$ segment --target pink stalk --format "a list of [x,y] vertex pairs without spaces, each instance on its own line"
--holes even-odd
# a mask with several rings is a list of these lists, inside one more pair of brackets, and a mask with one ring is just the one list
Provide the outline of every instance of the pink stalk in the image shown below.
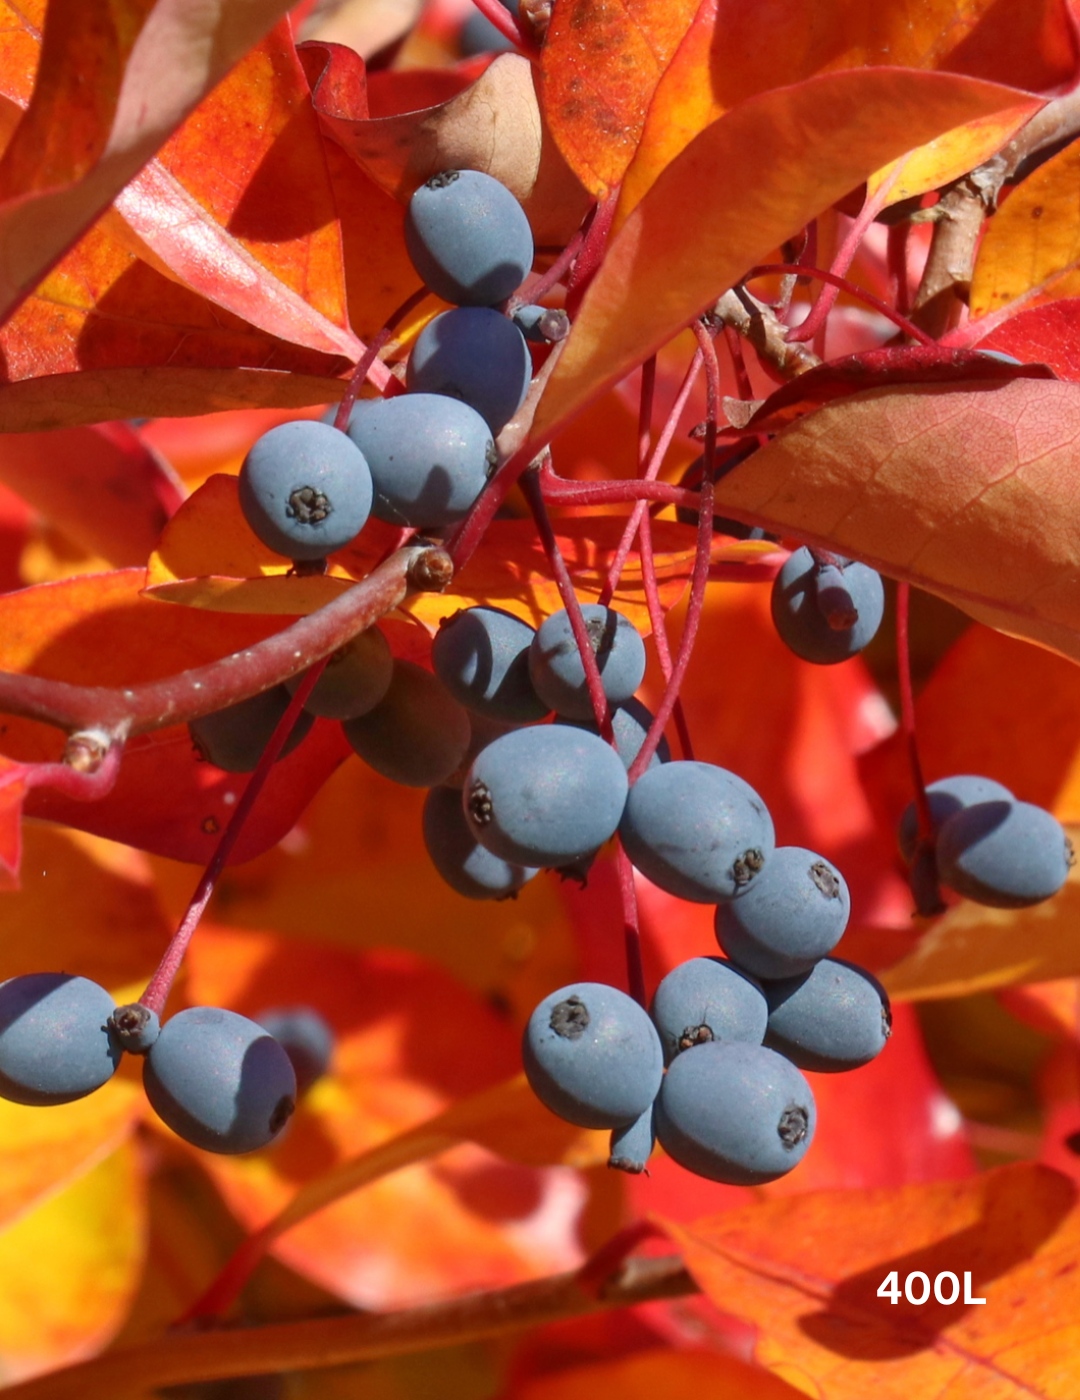
[[615,212],[619,191],[617,186],[597,207],[577,257],[574,262],[567,286],[566,308],[571,317],[575,314],[592,279],[602,263]]
[[794,273],[819,279],[836,286],[847,292],[889,319],[908,336],[922,344],[933,345],[938,343],[898,311],[871,293],[857,286],[844,277],[816,267],[784,263],[770,263],[756,265],[743,279],[745,283],[756,277],[774,273]]
[[537,303],[562,280],[572,265],[582,246],[596,207],[594,205],[587,218],[554,260],[551,267],[539,277],[538,281],[529,286],[526,295],[516,294],[509,299],[506,305],[507,313],[512,315],[515,310],[524,305]]
[[624,931],[624,944],[627,972],[627,985],[629,993],[640,1005],[647,1008],[647,1001],[644,977],[638,912],[632,865],[622,846],[618,842],[617,863]]
[[911,310],[910,286],[908,272],[908,253],[911,224],[907,219],[889,227],[887,238],[887,249],[886,256],[891,300],[898,312],[905,315]]
[[[426,287],[421,287],[402,303],[369,343],[357,364],[335,415],[334,426],[343,432],[347,429],[350,417],[361,387],[376,363],[380,352],[402,320],[429,295]],[[383,373],[379,375],[372,374],[372,381],[385,396],[388,389],[393,393],[397,387],[397,382],[380,363]]]
[[918,826],[917,844],[910,874],[910,883],[918,914],[929,915],[943,912],[945,908],[940,892],[935,854],[936,834],[918,749],[913,689],[910,662],[909,627],[910,585],[901,581],[897,588],[897,648],[898,674],[901,704],[901,727],[905,738],[913,786]]
[[584,669],[587,689],[601,736],[607,743],[614,744],[610,705],[604,692],[598,665],[569,571],[562,556],[547,510],[537,472],[525,473],[522,479],[522,489],[531,511],[576,642]]
[[752,400],[754,396],[742,348],[741,338],[733,326],[724,325],[725,344],[730,357],[739,395],[743,400]]
[[503,35],[520,48],[524,55],[534,60],[539,58],[539,49],[535,38],[526,25],[518,18],[510,13],[499,0],[473,0],[476,7]]
[[273,732],[220,838],[209,863],[197,886],[186,911],[157,968],[140,999],[140,1003],[161,1016],[170,991],[192,937],[237,841],[271,770],[290,734],[308,697],[327,663],[326,658],[312,666],[301,682]]

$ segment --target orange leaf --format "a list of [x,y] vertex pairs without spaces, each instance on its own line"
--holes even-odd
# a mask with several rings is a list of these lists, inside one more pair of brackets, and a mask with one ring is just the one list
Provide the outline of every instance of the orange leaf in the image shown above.
[[[756,1205],[684,1227],[667,1225],[694,1276],[720,1308],[760,1328],[755,1354],[761,1364],[824,1400],[863,1400],[868,1394],[889,1397],[987,1394],[1004,1399],[1069,1394],[1075,1350],[1080,1222],[1075,1186],[1062,1174],[1040,1166],[1017,1165],[960,1181],[888,1189],[817,1193]],[[932,1285],[940,1273],[971,1274],[971,1297],[986,1299],[985,1306],[943,1305],[933,1298],[917,1307],[902,1296],[906,1278],[921,1270]],[[897,1269],[901,1297],[895,1305],[876,1290]]]
[[541,101],[555,139],[574,172],[593,195],[603,199],[621,180],[634,155],[654,91],[693,17],[696,0],[634,0],[620,4],[610,0],[562,0],[555,11],[540,58]]
[[138,239],[178,280],[270,335],[329,354],[358,358],[362,348],[347,326],[341,234],[319,126],[286,21],[246,55],[117,198],[115,207]]
[[1073,384],[1020,378],[1004,384],[930,385],[873,390],[827,405],[794,424],[717,484],[717,508],[751,513],[770,529],[851,553],[897,578],[908,580],[953,602],[978,620],[1080,660],[1073,536],[1077,511],[1075,445],[1080,428],[1080,390]]
[[548,442],[560,424],[675,334],[731,284],[814,217],[889,160],[967,120],[1015,105],[1016,91],[958,76],[885,69],[827,75],[746,100],[699,134],[663,172],[609,244],[603,265],[591,284],[537,413],[534,442]]
[[517,1385],[506,1393],[506,1400],[595,1400],[599,1396],[618,1396],[620,1400],[654,1400],[659,1395],[722,1396],[724,1400],[798,1400],[804,1392],[730,1354],[674,1350],[649,1350],[635,1355],[585,1366],[562,1369]]
[[[0,291],[0,315],[9,314],[203,98],[286,10],[284,0],[256,0],[239,10],[216,3],[194,7],[182,0],[160,0],[148,14],[142,0],[126,0],[115,27],[107,21],[93,28],[90,54],[78,42],[71,25],[86,7],[62,4],[57,10],[62,36],[55,74],[50,67],[48,86],[40,85],[28,111],[25,139],[29,145],[40,124],[49,126],[58,94],[80,91],[91,58],[109,79],[102,96],[80,99],[81,128],[91,159],[79,158],[77,141],[65,151],[61,140],[58,157],[68,167],[57,186],[30,189],[7,187],[7,201],[0,209],[0,246],[4,251]],[[111,17],[118,7],[102,4],[98,9]],[[17,166],[26,179],[34,161]]]
[[971,317],[982,317],[1014,302],[1029,306],[1080,294],[1080,235],[1075,218],[1076,190],[1080,175],[1080,149],[1075,142],[1054,155],[1019,184],[988,222],[979,250],[971,285]]

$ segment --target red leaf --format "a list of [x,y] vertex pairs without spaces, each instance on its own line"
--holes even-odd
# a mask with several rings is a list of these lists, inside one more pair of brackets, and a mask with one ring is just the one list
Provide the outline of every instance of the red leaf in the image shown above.
[[998,350],[1012,355],[1022,361],[1047,364],[1063,380],[1080,381],[1080,298],[1067,298],[1021,311],[1000,323],[979,339],[979,322],[971,323],[969,330],[975,335],[978,349]]

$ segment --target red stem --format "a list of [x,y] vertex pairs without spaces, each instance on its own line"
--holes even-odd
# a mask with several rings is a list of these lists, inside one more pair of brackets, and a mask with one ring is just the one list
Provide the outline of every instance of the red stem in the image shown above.
[[597,1298],[602,1289],[637,1246],[645,1240],[662,1235],[662,1229],[652,1221],[642,1220],[631,1224],[622,1229],[586,1261],[577,1274],[576,1282],[581,1289]]
[[566,308],[571,317],[575,315],[590,282],[602,263],[607,241],[612,225],[618,197],[618,186],[598,205],[572,269],[567,285]]
[[562,556],[546,507],[537,472],[525,473],[522,482],[522,489],[531,511],[564,607],[568,616],[584,669],[587,689],[601,736],[607,743],[614,744],[610,706],[604,691],[596,656],[591,643],[569,571]]
[[741,337],[732,326],[724,325],[725,344],[731,360],[734,374],[740,397],[745,400],[752,400],[754,396],[743,352]]
[[901,706],[901,726],[905,737],[917,815],[919,840],[932,844],[937,837],[927,795],[917,741],[916,722],[910,660],[909,627],[910,597],[910,585],[902,582],[897,585],[896,620],[898,675]]
[[326,658],[312,666],[301,682],[273,732],[223,832],[185,913],[158,966],[140,999],[140,1003],[162,1016],[167,998],[191,940],[237,841],[272,768],[288,738],[308,697],[327,663]]
[[582,246],[596,206],[594,205],[587,218],[558,255],[550,268],[528,287],[526,296],[515,294],[506,303],[507,314],[512,315],[515,310],[524,305],[537,303],[561,281],[575,260]]
[[925,345],[937,344],[934,340],[906,317],[877,297],[852,283],[848,279],[819,268],[805,265],[782,263],[770,263],[756,265],[743,279],[745,283],[756,277],[776,273],[792,273],[819,279],[839,287],[888,318],[910,337]]
[[897,311],[905,316],[911,310],[911,301],[908,271],[908,250],[911,225],[908,219],[889,227],[887,237],[887,266],[891,299]]
[[[402,303],[372,339],[357,364],[344,395],[339,404],[334,421],[334,427],[346,432],[352,411],[362,385],[378,359],[378,355],[402,320],[429,295],[427,287],[421,287]],[[392,376],[373,377],[373,383],[385,394],[387,389],[397,385]]]
[[507,38],[519,47],[524,55],[534,60],[539,59],[540,50],[533,34],[523,22],[509,11],[499,0],[474,0],[474,4],[487,19]]
[[622,847],[618,842],[617,862],[624,933],[624,947],[627,971],[627,985],[629,993],[642,1007],[648,1007],[644,978],[638,911],[631,862]]

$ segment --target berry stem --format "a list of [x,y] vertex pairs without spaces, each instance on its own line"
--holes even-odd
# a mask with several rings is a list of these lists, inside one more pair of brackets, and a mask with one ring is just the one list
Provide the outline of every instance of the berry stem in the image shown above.
[[643,1241],[663,1235],[658,1225],[648,1220],[640,1220],[632,1223],[619,1231],[593,1254],[581,1267],[577,1274],[579,1287],[593,1297],[599,1297],[605,1285],[613,1278],[629,1256]]
[[[427,288],[422,286],[400,305],[369,343],[353,372],[334,418],[334,427],[341,431],[346,431],[352,411],[362,385],[375,364],[381,351],[401,321],[429,295]],[[387,389],[398,385],[392,376],[384,375],[372,380],[385,395]]]
[[607,197],[599,202],[579,252],[574,261],[567,285],[566,308],[573,319],[590,282],[602,263],[608,237],[610,233],[617,204],[619,189],[617,185]]
[[725,343],[731,362],[740,398],[751,402],[754,398],[753,391],[742,348],[742,339],[732,325],[725,324],[723,328]]
[[890,296],[897,311],[906,316],[911,308],[911,291],[908,273],[908,254],[911,225],[908,219],[890,226],[887,235],[887,266]]
[[533,60],[539,60],[540,51],[535,38],[520,18],[513,14],[498,0],[472,0],[476,7],[502,34],[520,48],[524,55]]
[[301,682],[276,726],[224,830],[190,901],[188,907],[155,972],[138,1001],[161,1017],[169,994],[191,940],[237,841],[272,768],[293,729],[306,701],[327,663],[327,657],[312,666]]
[[901,329],[906,335],[924,345],[935,345],[936,341],[907,318],[885,302],[841,276],[829,271],[809,265],[782,263],[767,263],[754,266],[743,280],[747,282],[757,277],[775,273],[781,274],[790,273],[819,279],[838,287],[885,316]]
[[918,829],[917,843],[910,874],[910,884],[918,915],[929,916],[944,912],[946,906],[941,896],[935,853],[936,833],[926,789],[917,741],[916,720],[911,672],[909,634],[910,585],[900,581],[897,590],[897,656],[901,709],[901,727],[905,738],[913,787]]
[[587,689],[601,737],[610,744],[614,744],[610,706],[604,691],[596,656],[591,643],[569,571],[564,560],[546,507],[538,472],[534,470],[524,473],[521,486],[531,511],[564,607],[567,613],[584,669]]
[[527,295],[514,294],[505,305],[507,314],[511,315],[522,305],[539,303],[564,277],[582,248],[595,206],[593,206],[583,223],[555,259],[551,266],[532,284],[528,287]]
[[617,865],[623,921],[625,954],[627,971],[627,983],[629,994],[643,1007],[647,1009],[647,1001],[643,969],[639,919],[632,865],[620,842],[617,845]]

